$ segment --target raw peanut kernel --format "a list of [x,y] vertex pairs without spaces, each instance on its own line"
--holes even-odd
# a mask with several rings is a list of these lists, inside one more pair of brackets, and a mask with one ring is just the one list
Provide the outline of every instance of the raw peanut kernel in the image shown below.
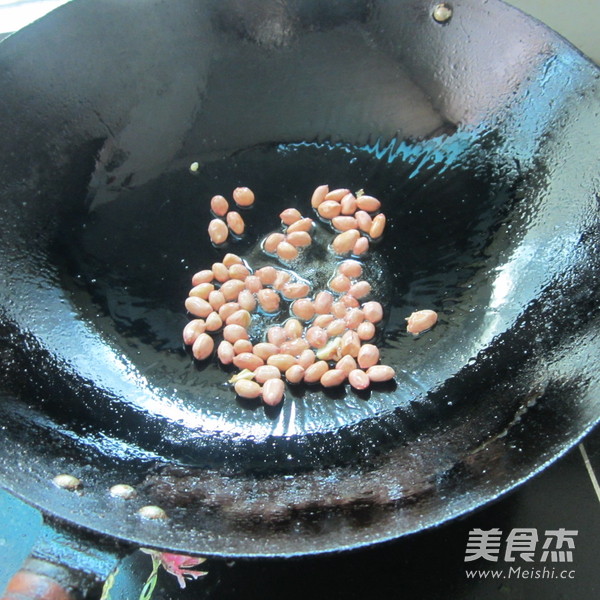
[[369,231],[369,236],[374,239],[381,237],[385,228],[386,222],[386,218],[384,214],[380,212],[373,220],[372,226]]
[[288,382],[292,384],[296,384],[301,382],[304,378],[305,370],[303,367],[299,365],[293,365],[285,371],[285,377]]
[[206,328],[205,320],[199,319],[193,319],[187,323],[183,331],[183,338],[184,344],[189,345],[193,344],[199,335],[205,332]]
[[300,355],[297,360],[298,364],[305,369],[314,364],[316,360],[316,356],[313,350],[308,349],[303,351]]
[[354,217],[350,216],[337,216],[332,219],[332,224],[335,229],[341,232],[346,231],[353,229],[357,229],[358,226],[357,221]]
[[317,327],[326,328],[336,317],[332,314],[323,314],[317,316],[314,320],[312,324]]
[[370,367],[367,371],[367,374],[371,382],[383,382],[391,380],[395,375],[394,369],[389,366],[385,365],[378,365]]
[[362,265],[358,261],[352,260],[344,260],[338,267],[338,272],[346,276],[351,279],[355,279],[361,276],[362,272]]
[[228,268],[228,272],[231,279],[236,279],[244,281],[250,275],[250,271],[242,264],[234,264]]
[[352,285],[348,292],[349,295],[355,298],[359,299],[364,297],[368,295],[371,291],[371,286],[368,282],[363,280],[356,283]]
[[291,280],[291,274],[287,272],[282,270],[278,270],[275,279],[273,283],[273,288],[277,290],[281,290],[286,283]]
[[207,300],[209,296],[210,292],[214,291],[214,285],[210,283],[202,283],[193,287],[189,292],[189,296],[193,296],[201,298]]
[[275,345],[278,349],[288,338],[287,333],[283,327],[279,326],[271,326],[267,332],[267,339],[269,343]]
[[218,311],[226,302],[225,298],[219,290],[215,290],[209,294],[208,300],[214,310]]
[[364,211],[357,211],[355,215],[356,220],[358,225],[358,228],[365,233],[369,233],[372,227],[373,221],[372,217],[368,213]]
[[224,340],[220,342],[220,343],[217,349],[217,355],[220,362],[225,365],[232,364],[235,353],[233,346],[230,342]]
[[214,349],[214,342],[212,337],[205,333],[201,333],[195,341],[192,347],[192,352],[194,357],[198,360],[204,360],[210,356]]
[[291,311],[296,317],[305,321],[312,319],[315,313],[313,302],[308,298],[302,298],[297,300],[292,304]]
[[365,253],[369,250],[369,240],[365,237],[360,237],[356,242],[352,250],[352,253],[357,256],[360,256]]
[[241,258],[237,255],[232,253],[227,253],[224,257],[222,263],[228,268],[229,268],[235,264],[243,264],[243,262]]
[[297,248],[288,242],[284,241],[279,243],[276,249],[276,252],[280,259],[284,261],[292,261],[298,257],[298,252]]
[[340,202],[344,196],[350,193],[350,190],[342,188],[338,188],[340,189],[335,189],[329,192],[325,196],[325,201],[331,201]]
[[241,291],[245,289],[245,282],[235,279],[231,279],[222,284],[220,290],[227,301],[235,301],[238,297]]
[[358,326],[356,330],[359,337],[362,341],[367,341],[372,339],[375,335],[375,327],[373,323],[369,321],[364,321]]
[[261,386],[257,383],[253,381],[245,379],[241,379],[236,382],[234,386],[235,391],[239,396],[244,398],[253,399],[257,398],[261,395],[262,391]]
[[251,206],[254,203],[255,199],[254,193],[249,188],[245,187],[239,187],[233,190],[233,198],[235,202],[238,206],[245,207]]
[[364,390],[368,388],[370,384],[370,379],[368,375],[363,371],[359,369],[355,369],[348,374],[348,380],[352,387],[358,390]]
[[379,200],[371,196],[365,195],[361,195],[357,200],[357,205],[359,209],[368,212],[374,212],[380,209],[381,203]]
[[233,344],[240,339],[249,339],[246,329],[239,325],[233,324],[229,325],[227,324],[223,330],[223,336],[225,340]]
[[322,291],[317,294],[314,301],[315,312],[319,314],[327,314],[330,310],[334,300],[333,296],[330,292]]
[[349,355],[353,357],[357,357],[360,349],[360,340],[356,332],[352,331],[347,331],[342,337],[341,348],[341,352],[342,356]]
[[355,196],[351,193],[347,193],[340,201],[341,209],[341,215],[354,215],[357,209],[356,200]]
[[[285,236],[281,233],[272,233],[265,239],[263,243],[263,247],[264,251],[270,254],[275,254],[278,245],[285,240]],[[264,268],[269,268],[268,266]]]
[[253,348],[253,352],[258,356],[265,361],[271,356],[279,353],[279,349],[277,345],[270,343],[264,342],[256,344]]
[[223,321],[226,321],[229,316],[241,308],[238,302],[228,302],[221,306],[221,307],[218,311],[219,315]]
[[252,318],[250,314],[247,310],[240,309],[229,316],[226,320],[226,325],[240,325],[246,329],[250,326]]
[[301,353],[309,348],[309,344],[306,339],[301,338],[297,338],[282,343],[280,349],[281,353],[289,354],[297,358]]
[[195,274],[192,278],[192,285],[194,286],[198,285],[202,283],[209,283],[213,281],[214,275],[212,270],[201,270]]
[[312,239],[309,233],[305,231],[297,231],[291,233],[286,236],[286,241],[296,247],[306,247],[312,244]]
[[341,302],[337,301],[332,304],[331,313],[336,319],[340,319],[345,318],[347,311],[347,307]]
[[319,205],[317,210],[320,216],[326,219],[332,219],[340,214],[341,210],[341,206],[339,202],[329,201],[325,201]]
[[309,285],[299,282],[293,283],[286,283],[282,288],[282,293],[285,298],[290,299],[297,299],[306,297],[310,291]]
[[243,289],[240,293],[238,297],[238,302],[241,308],[249,312],[256,310],[257,302],[254,296],[254,294],[247,289]]
[[238,355],[245,352],[252,352],[253,348],[252,344],[249,340],[243,339],[239,339],[233,344],[233,348],[235,355]]
[[310,346],[314,348],[321,348],[326,345],[327,341],[329,337],[325,329],[317,326],[313,326],[307,329],[306,335],[306,339]]
[[185,301],[185,307],[189,313],[197,317],[206,318],[213,310],[211,306],[207,301],[197,297],[188,297]]
[[268,379],[263,386],[262,393],[263,402],[270,406],[277,406],[282,400],[284,395],[285,385],[281,379]]
[[301,337],[303,330],[303,326],[298,319],[290,318],[284,323],[283,328],[286,334],[289,339],[295,339]]
[[249,275],[245,281],[245,285],[247,289],[252,293],[257,293],[261,288],[262,290],[263,285],[259,277],[255,275]]
[[412,313],[406,320],[407,322],[407,332],[417,335],[431,328],[436,324],[438,317],[437,312],[430,310],[421,310]]
[[324,200],[326,195],[329,193],[329,189],[328,185],[319,185],[314,191],[312,195],[311,202],[311,206],[316,209]]
[[346,331],[347,327],[345,321],[342,319],[336,319],[327,326],[326,331],[329,336],[333,337],[341,335]]
[[213,311],[208,316],[206,319],[206,330],[212,332],[219,330],[223,326],[223,322],[217,312]]
[[296,363],[296,359],[294,356],[286,354],[277,354],[270,356],[267,360],[267,364],[277,367],[281,372],[285,372],[292,366]]
[[237,235],[242,235],[245,230],[245,225],[244,221],[242,217],[238,212],[234,211],[230,211],[226,216],[227,224],[233,233]]
[[230,279],[228,268],[222,263],[217,262],[212,265],[212,270],[214,278],[219,282],[224,283]]
[[260,280],[263,285],[273,285],[277,275],[277,271],[274,267],[268,266],[262,268],[258,270],[255,274]]
[[357,364],[354,358],[349,355],[346,355],[339,360],[336,365],[335,369],[344,371],[347,375],[353,370],[357,369]]
[[367,369],[377,364],[379,361],[380,356],[379,349],[375,346],[371,344],[365,344],[360,348],[357,359],[358,365],[363,369]]
[[344,371],[336,369],[332,369],[324,373],[321,378],[320,382],[323,387],[334,387],[342,384],[346,380],[347,375]]
[[279,310],[280,300],[279,294],[275,291],[267,288],[260,290],[257,294],[257,298],[259,303],[261,307],[265,312],[270,313],[276,312]]
[[381,321],[383,317],[383,310],[382,305],[378,302],[374,301],[370,301],[363,304],[362,309],[365,316],[366,320],[372,323],[377,323]]
[[303,218],[291,225],[287,228],[286,232],[288,235],[295,232],[302,231],[306,232],[310,232],[313,226],[313,220],[309,218]]
[[345,323],[349,329],[357,329],[360,324],[364,321],[365,317],[363,311],[357,308],[353,308],[348,310],[348,312],[345,317]]
[[347,254],[351,252],[360,238],[360,233],[355,229],[353,229],[340,234],[333,240],[332,245],[333,250],[338,254]]
[[320,381],[321,377],[330,369],[326,361],[319,361],[305,369],[304,380],[307,383],[314,383]]
[[359,303],[357,299],[351,295],[345,294],[339,298],[339,301],[349,308],[355,308],[359,307]]
[[222,220],[218,219],[214,219],[210,221],[208,228],[208,232],[210,239],[213,244],[218,245],[223,244],[227,239],[229,234],[227,226]]
[[262,365],[257,367],[254,373],[254,378],[258,383],[263,384],[270,379],[281,379],[281,374],[278,368],[274,366],[270,365]]
[[237,368],[242,369],[247,369],[253,371],[264,364],[264,361],[254,354],[249,352],[244,352],[237,355],[233,358],[233,363]]
[[339,293],[348,292],[352,286],[350,279],[346,276],[341,274],[336,276],[329,281],[329,287],[333,292]]
[[212,211],[216,216],[221,217],[225,216],[229,209],[229,203],[222,195],[216,195],[211,198],[210,205]]
[[284,224],[288,226],[302,218],[301,213],[297,209],[293,208],[288,208],[283,211],[280,215],[281,220]]

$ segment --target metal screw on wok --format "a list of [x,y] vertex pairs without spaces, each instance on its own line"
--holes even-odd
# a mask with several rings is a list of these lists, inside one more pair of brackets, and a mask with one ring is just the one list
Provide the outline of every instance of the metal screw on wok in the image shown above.
[[447,23],[451,19],[453,12],[452,8],[449,4],[445,3],[440,3],[435,6],[432,13],[432,16],[435,21],[439,23]]

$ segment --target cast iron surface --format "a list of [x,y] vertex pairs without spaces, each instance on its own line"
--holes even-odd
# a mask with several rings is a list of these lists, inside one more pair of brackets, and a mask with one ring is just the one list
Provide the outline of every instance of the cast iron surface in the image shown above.
[[[143,545],[222,555],[289,555],[355,547],[404,535],[464,513],[504,493],[568,449],[598,421],[598,157],[599,93],[597,68],[549,30],[500,2],[456,2],[451,20],[443,25],[432,20],[430,2],[177,2],[75,1],[0,44],[0,135],[1,307],[3,485],[42,509],[75,524]],[[376,293],[387,309],[381,342],[384,360],[399,371],[396,383],[359,397],[348,389],[327,396],[311,388],[289,392],[280,411],[236,402],[216,364],[195,365],[179,340],[186,317],[181,306],[192,274],[223,256],[206,241],[209,196],[247,184],[257,193],[257,206],[245,214],[249,235],[224,249],[255,258],[257,240],[276,227],[278,210],[291,204],[307,212],[311,190],[321,182],[367,190],[383,199],[390,228],[367,267],[378,281]],[[432,333],[415,340],[404,334],[403,317],[427,305],[443,316]],[[58,472],[72,472],[85,482],[80,494],[55,489],[50,478]],[[170,518],[161,524],[141,521],[135,510],[147,502],[164,506]],[[127,503],[109,498],[108,487],[122,481],[137,486],[140,496]],[[316,278],[332,263],[326,254],[311,254],[301,268]],[[192,160],[202,165],[197,178],[187,171]]]

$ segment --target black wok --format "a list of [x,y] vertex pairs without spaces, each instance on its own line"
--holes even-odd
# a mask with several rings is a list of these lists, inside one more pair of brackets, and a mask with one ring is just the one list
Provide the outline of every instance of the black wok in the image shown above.
[[[455,1],[449,21],[433,19],[434,3],[420,0],[331,2],[75,0],[0,44],[0,275],[0,350],[2,354],[2,485],[59,520],[138,545],[220,556],[287,556],[353,548],[409,534],[471,511],[515,487],[573,446],[600,419],[598,317],[599,70],[567,43],[539,23],[500,2]],[[257,239],[276,227],[279,210],[293,203],[307,212],[310,191],[323,182],[367,191],[384,199],[390,230],[376,251],[386,309],[382,356],[399,372],[395,383],[360,397],[349,389],[327,394],[309,388],[289,393],[280,411],[237,402],[225,384],[228,375],[215,364],[195,364],[180,342],[186,316],[182,306],[192,273],[222,257],[206,240],[209,197],[248,184],[265,204],[247,213],[249,235],[225,250],[250,254]],[[422,306],[436,309],[442,318],[432,333],[414,340],[404,331],[403,318]],[[52,476],[65,472],[81,478],[84,490],[73,494],[53,486]],[[145,503],[163,506],[170,518],[160,523],[141,520],[135,511]],[[137,487],[138,498],[125,502],[110,498],[107,489],[117,482]],[[202,167],[194,178],[187,169],[194,160]]]

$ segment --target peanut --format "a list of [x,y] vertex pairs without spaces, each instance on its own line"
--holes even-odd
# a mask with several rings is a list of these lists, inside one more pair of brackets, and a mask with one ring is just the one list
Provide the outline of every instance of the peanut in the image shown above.
[[192,349],[193,357],[200,361],[204,360],[210,356],[214,349],[214,341],[212,337],[205,333],[201,333],[198,337],[193,344]]
[[391,380],[395,376],[395,372],[393,368],[389,366],[385,365],[377,365],[371,367],[367,370],[367,374],[371,382],[383,382]]
[[359,369],[354,369],[348,374],[348,378],[350,385],[354,388],[358,390],[364,390],[368,388],[370,384],[370,379],[368,375],[363,371]]
[[279,216],[281,220],[284,224],[288,226],[301,219],[302,217],[301,213],[297,209],[293,208],[289,208],[282,211]]
[[222,195],[216,195],[211,198],[210,205],[212,212],[218,217],[222,217],[226,215],[229,209],[229,203]]
[[208,232],[210,239],[213,244],[218,245],[223,244],[227,239],[229,234],[227,226],[222,220],[218,219],[214,219],[210,221],[208,228]]
[[314,383],[320,380],[322,377],[329,369],[327,362],[323,361],[318,361],[311,365],[305,369],[304,380],[307,383]]
[[234,386],[235,391],[239,396],[244,398],[253,399],[257,398],[261,395],[262,391],[261,386],[257,383],[253,381],[245,379],[241,379],[236,382]]
[[327,185],[319,185],[314,191],[311,198],[311,206],[316,209],[324,200],[326,195],[329,193],[329,189]]
[[244,207],[248,207],[252,205],[255,200],[255,196],[253,192],[249,188],[245,187],[239,187],[233,190],[233,198],[235,202],[238,206]]
[[432,328],[436,323],[438,319],[438,315],[435,311],[426,309],[414,312],[406,319],[407,323],[407,332],[417,335]]
[[263,402],[270,406],[277,406],[282,400],[284,395],[285,385],[281,379],[269,379],[263,384],[262,394]]
[[334,387],[342,384],[345,380],[347,376],[346,372],[337,369],[333,369],[324,373],[321,378],[320,382],[323,387]]

